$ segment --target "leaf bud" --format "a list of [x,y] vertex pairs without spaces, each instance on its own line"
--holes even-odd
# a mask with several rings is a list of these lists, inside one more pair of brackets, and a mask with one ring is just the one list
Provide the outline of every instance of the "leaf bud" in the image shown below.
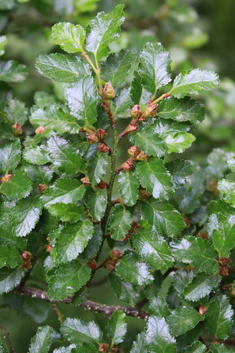
[[104,140],[106,137],[108,133],[108,132],[103,129],[99,128],[96,133],[96,134],[100,140]]
[[39,126],[37,129],[36,127],[35,134],[42,134],[43,135],[44,134],[46,130],[43,126]]
[[104,180],[100,180],[102,181],[94,187],[97,189],[103,189],[107,188],[107,185],[105,181]]
[[184,217],[183,219],[187,227],[189,227],[191,223],[189,218],[188,217]]
[[99,347],[99,352],[102,352],[107,353],[108,351],[108,344],[105,343],[101,343]]
[[22,258],[25,260],[31,259],[30,258],[32,254],[28,251],[25,250],[22,255]]
[[31,269],[32,268],[32,264],[30,260],[28,261],[24,261],[23,264],[23,268],[26,269]]
[[106,99],[112,100],[115,96],[115,92],[113,87],[110,82],[106,82],[106,83],[104,87],[104,95]]
[[93,270],[96,269],[97,265],[97,261],[94,259],[90,260],[88,263],[87,261],[87,266]]
[[92,184],[89,182],[89,178],[87,177],[85,177],[81,179],[81,183],[82,182],[84,186],[88,186]]
[[49,252],[50,253],[52,249],[52,245],[50,244],[48,244],[46,248],[46,252]]
[[212,194],[212,196],[216,197],[217,195],[218,197],[219,191],[217,187],[217,182],[215,180],[211,180],[211,182],[207,185],[206,189]]
[[141,110],[139,105],[135,105],[131,110],[130,115],[135,119],[139,119],[143,113],[143,111]]
[[99,140],[98,135],[97,137],[95,133],[87,133],[86,135],[88,143],[90,144],[94,144],[98,142],[99,142]]
[[199,309],[199,313],[202,315],[206,314],[205,313],[208,309],[208,307],[204,306],[200,306]]
[[22,129],[21,125],[17,122],[12,126],[15,128],[15,135],[18,136],[21,134],[22,134]]
[[102,143],[98,145],[97,148],[99,152],[104,153],[110,152],[110,150],[109,146],[104,143]]
[[140,190],[139,195],[140,200],[142,200],[143,201],[148,199],[151,195],[147,190],[143,189],[144,190]]
[[148,161],[148,157],[142,150],[140,153],[136,158],[136,160],[144,161]]
[[219,267],[219,273],[223,276],[228,276],[230,272],[228,267]]
[[128,153],[131,159],[132,158],[136,158],[139,154],[141,152],[138,147],[139,146],[134,145],[136,146],[133,146],[128,149]]
[[112,260],[115,260],[119,258],[122,254],[119,250],[113,250],[108,254],[108,258]]
[[109,260],[111,261],[107,261],[104,265],[103,267],[107,270],[109,271],[113,271],[115,268],[117,262],[115,261]]
[[199,232],[198,235],[200,237],[203,239],[207,239],[208,241],[209,235],[208,233],[203,233]]
[[11,180],[12,174],[7,174],[0,179],[2,182],[2,183],[9,182]]
[[43,192],[47,189],[47,185],[41,184],[39,184],[37,188],[43,195]]
[[116,173],[120,172],[121,170],[130,171],[132,168],[134,163],[133,162],[131,159],[129,159],[120,166],[116,169]]
[[156,115],[157,111],[157,104],[151,104],[153,105],[148,105],[145,110],[144,113],[144,117],[147,118],[154,117]]

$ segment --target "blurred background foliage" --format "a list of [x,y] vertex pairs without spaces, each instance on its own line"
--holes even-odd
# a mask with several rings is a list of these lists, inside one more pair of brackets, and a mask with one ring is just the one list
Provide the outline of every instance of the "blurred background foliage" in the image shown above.
[[[77,0],[0,0],[0,32],[7,37],[1,40],[8,40],[2,60],[15,60],[27,66],[29,74],[26,80],[22,83],[1,84],[0,91],[1,99],[14,95],[29,107],[33,104],[35,99],[54,102],[54,93],[58,99],[63,99],[63,91],[61,86],[53,84],[37,72],[34,65],[36,57],[41,54],[45,54],[62,51],[58,46],[54,46],[50,38],[50,29],[53,24],[62,21],[78,23],[85,27],[98,11],[111,11],[118,3],[125,3],[126,20],[122,28],[122,34],[119,40],[111,45],[112,52],[117,52],[124,48],[128,48],[138,53],[147,41],[160,42],[170,51],[174,76],[181,70],[197,67],[214,70],[220,74],[221,82],[219,87],[211,93],[199,96],[199,100],[205,104],[207,113],[204,121],[191,132],[198,138],[191,148],[179,157],[198,161],[202,165],[206,165],[207,155],[215,148],[220,147],[226,152],[235,151],[235,142],[234,138],[235,126],[235,23],[234,19],[235,7],[235,0]],[[56,315],[48,303],[40,303],[30,298],[23,299],[13,294],[11,300],[6,309],[3,303],[0,314],[10,332],[13,345],[17,348],[17,353],[26,352],[30,339],[35,332],[39,324],[51,324],[55,329],[59,330],[59,324]],[[117,299],[111,296],[106,282],[102,287],[92,287],[91,292],[91,299],[100,302],[116,305],[121,303]],[[103,327],[106,321],[102,316],[73,307],[64,306],[60,307],[64,315],[72,317],[80,316],[86,319],[96,319]],[[141,321],[129,317],[128,322],[131,333],[126,340],[127,351],[136,333],[145,324]],[[22,308],[19,315],[14,310],[19,306]],[[103,269],[99,274],[98,280],[104,276]],[[40,272],[40,263],[33,269]],[[43,96],[37,93],[42,91],[46,92]],[[0,51],[4,51],[0,41]],[[128,121],[123,121],[125,127]],[[32,287],[36,283],[29,283]]]

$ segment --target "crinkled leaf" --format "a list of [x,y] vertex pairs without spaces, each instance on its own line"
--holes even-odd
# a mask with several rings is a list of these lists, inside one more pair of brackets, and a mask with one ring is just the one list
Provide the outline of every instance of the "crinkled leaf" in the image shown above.
[[135,285],[139,285],[148,284],[154,279],[147,264],[141,261],[136,253],[129,251],[127,251],[119,260],[115,268],[116,269],[116,273],[120,278],[125,280],[125,281],[133,283]]
[[[3,36],[0,36],[0,56],[4,54],[5,52],[4,48],[7,43],[7,37],[5,35],[1,35]],[[0,7],[1,9],[1,4]]]
[[11,269],[5,267],[1,269],[0,270],[0,294],[7,293],[12,290],[18,285],[19,285],[21,280],[24,276],[25,275],[25,271],[21,268]]
[[136,339],[133,343],[130,353],[147,353],[146,345],[145,340],[145,332],[143,331],[138,335]]
[[19,64],[15,61],[12,60],[10,61],[5,62],[1,61],[0,64],[0,81],[9,82],[20,82],[24,81],[27,75],[28,75],[27,70],[25,65],[21,65]]
[[124,113],[127,109],[130,109],[133,103],[130,95],[130,88],[126,89],[125,87],[124,89],[122,89],[119,95],[114,99],[115,108],[114,114],[117,115]]
[[104,215],[106,207],[107,201],[107,190],[105,189],[99,189],[95,191],[92,189],[86,193],[86,203],[89,209],[89,212],[94,222],[100,221],[101,219]]
[[192,166],[190,162],[183,160],[178,159],[176,160],[175,160],[165,164],[165,166],[170,173],[172,177],[172,181],[174,188],[177,188],[186,183],[185,182],[186,177],[192,174]]
[[75,261],[67,264],[60,265],[60,267],[54,270],[52,275],[48,275],[48,281],[49,285],[48,290],[48,294],[50,298],[57,301],[65,299],[67,296],[72,295],[77,291],[83,286],[85,285],[90,278],[91,273],[91,269],[85,264],[81,264]]
[[0,268],[1,268],[5,266],[10,268],[14,268],[18,266],[21,266],[23,261],[20,252],[14,247],[7,246],[3,246],[1,247],[0,248]]
[[23,304],[22,307],[24,314],[28,315],[34,323],[40,324],[44,322],[47,318],[50,310],[50,305],[48,302],[40,300],[34,299],[36,298],[28,297],[24,296]]
[[38,184],[42,184],[47,185],[51,180],[53,176],[53,170],[48,166],[47,166],[28,165],[24,168],[25,171],[32,180],[34,182]]
[[206,318],[204,322],[205,328],[208,333],[220,339],[225,340],[230,336],[233,323],[234,312],[226,295],[221,295],[216,297],[216,299],[212,301],[209,305],[208,309],[206,312]]
[[98,152],[97,155],[89,159],[88,164],[88,176],[89,180],[93,185],[97,185],[101,181],[102,177],[106,174],[106,168],[108,164],[108,156],[106,153],[102,153]]
[[120,344],[124,340],[127,330],[127,323],[126,314],[119,310],[116,310],[112,315],[110,319],[107,324],[106,329],[107,335],[111,340],[111,348],[115,345]]
[[[230,255],[230,250],[234,248],[235,244],[235,226],[234,219],[231,223],[228,219],[228,217],[218,213],[215,221],[214,221],[212,237],[215,250],[219,252],[219,257],[229,257]],[[210,218],[210,223],[213,223],[213,218],[214,220],[213,214]],[[210,224],[211,229],[212,228],[212,224]]]
[[[134,104],[139,104],[141,100],[142,90],[142,79],[138,72],[136,71],[135,70],[133,77],[133,79],[131,83],[131,88],[130,95],[131,93],[131,98]],[[145,104],[147,103],[146,101]]]
[[85,40],[86,35],[86,31],[85,30],[82,26],[78,25],[74,25],[68,22],[62,22],[55,24],[52,28],[52,32],[51,37],[54,44],[60,45],[62,49],[69,53],[73,53],[81,51],[83,51],[82,47]]
[[111,215],[109,223],[109,227],[111,235],[111,238],[116,240],[120,240],[124,238],[128,231],[131,227],[132,220],[132,216],[130,212],[128,211],[124,205],[118,204],[113,211]]
[[10,181],[8,182],[3,183],[1,187],[1,192],[7,196],[11,198],[15,198],[20,199],[27,197],[30,193],[32,189],[32,182],[30,178],[26,173],[19,170],[16,170],[12,176]]
[[198,311],[193,308],[185,306],[181,307],[179,307],[171,313],[171,315],[167,318],[167,322],[170,328],[170,329],[174,336],[178,336],[183,334],[195,327],[200,321],[204,320],[205,316],[200,314]]
[[84,207],[81,205],[78,206],[74,204],[68,203],[70,204],[59,203],[55,203],[57,204],[51,204],[48,209],[51,214],[56,217],[60,217],[58,218],[63,222],[67,222],[74,223],[78,222],[81,217],[84,213]]
[[50,346],[51,348],[51,344],[53,333],[53,328],[48,326],[43,326],[45,327],[39,327],[36,334],[31,340],[30,346],[29,349],[29,353],[45,353],[49,352]]
[[175,338],[172,337],[170,333],[168,324],[166,323],[165,318],[160,319],[156,316],[152,316],[148,321],[146,335],[145,337],[147,350],[152,352],[155,353],[176,353],[176,342]]
[[72,115],[76,117],[78,121],[82,120],[88,123],[88,124],[92,124],[96,122],[97,118],[97,114],[96,107],[98,99],[98,95],[97,90],[93,77],[87,77],[78,80],[71,85],[66,91],[66,99],[70,110]]
[[88,35],[86,39],[86,49],[94,54],[97,61],[106,57],[109,53],[109,44],[114,41],[118,39],[120,35],[120,27],[124,20],[123,11],[124,5],[118,5],[110,12],[106,14],[104,12],[100,12],[96,15],[95,19],[92,20],[87,28]]
[[207,347],[203,344],[201,342],[197,341],[198,342],[195,342],[190,346],[186,348],[181,352],[183,353],[203,353],[207,351]]
[[218,273],[216,273],[212,275],[208,275],[204,273],[198,273],[194,278],[192,282],[185,289],[183,293],[184,296],[186,300],[193,301],[197,301],[206,296],[212,291],[217,288],[221,280],[221,278]]
[[188,133],[177,133],[175,134],[169,134],[166,138],[165,136],[164,141],[167,147],[167,153],[182,153],[185,149],[189,148],[194,141],[195,141],[195,137],[192,134]]
[[97,348],[94,344],[89,342],[90,343],[86,343],[86,342],[81,345],[83,346],[76,347],[76,351],[73,350],[72,353],[97,353]]
[[81,61],[81,58],[75,56],[69,55],[65,55],[58,53],[55,54],[41,55],[36,59],[36,67],[40,74],[54,81],[71,83],[78,79],[83,78],[87,76],[91,76],[91,72],[89,64]]
[[223,199],[230,204],[231,204],[231,206],[235,207],[235,182],[224,179],[222,179],[218,184],[218,188],[219,190],[222,194],[223,195]]
[[92,342],[97,343],[101,343],[103,334],[99,326],[93,321],[86,322],[86,321],[79,319],[73,319],[69,318],[64,321],[64,322],[61,328],[61,331],[64,337],[69,341],[79,346],[84,342],[88,343]]
[[136,171],[135,171],[142,186],[147,189],[147,191],[151,193],[155,199],[161,199],[159,200],[169,199],[173,195],[174,191],[172,184],[171,179],[170,173],[165,168],[162,160],[154,157],[151,157],[148,161],[144,161],[137,164]]
[[[198,341],[196,341],[201,335],[203,331],[203,326],[201,322],[200,322],[196,327],[191,330],[187,331],[186,333],[182,335],[177,337],[177,353],[181,353],[183,351],[184,353],[188,353],[184,351],[188,349],[189,349],[195,345],[193,343],[195,340],[197,345]],[[202,353],[199,349],[199,352],[196,351],[196,353]],[[185,350],[182,349],[186,348],[185,349]]]
[[6,139],[12,141],[16,139],[15,132],[15,128],[14,128],[7,123],[1,122],[0,123],[0,138],[2,139]]
[[149,306],[149,312],[153,315],[157,316],[160,319],[165,317],[165,318],[170,315],[170,311],[169,310],[168,305],[165,299],[160,297],[155,296],[151,298]]
[[4,117],[9,123],[13,125],[17,122],[22,126],[24,125],[28,118],[28,109],[26,108],[24,103],[20,101],[15,99],[11,99],[4,103],[0,108],[0,114],[4,116]]
[[174,209],[174,207],[166,201],[157,201],[151,197],[142,204],[141,209],[144,220],[148,221],[149,224],[152,225],[152,229],[159,234],[166,235],[169,237],[175,237],[179,235],[183,231],[186,226],[184,221],[182,217],[178,211]]
[[219,345],[210,345],[210,349],[212,353],[233,353],[234,351],[230,349],[229,349],[223,344]]
[[212,177],[214,179],[220,179],[224,177],[225,172],[228,168],[227,159],[227,153],[222,150],[218,148],[216,148],[208,155],[207,160],[208,164],[209,164],[206,170]]
[[118,188],[120,192],[122,198],[124,202],[127,206],[132,206],[137,202],[138,196],[138,191],[139,183],[137,178],[136,175],[132,172],[126,171],[128,172],[121,172],[119,173],[118,184]]
[[168,53],[160,43],[147,43],[144,48],[140,53],[140,63],[138,68],[138,72],[142,78],[142,83],[145,89],[151,93],[155,94],[159,88],[165,85],[171,81],[171,70],[170,65],[171,61]]
[[43,165],[48,163],[49,162],[45,149],[41,146],[37,146],[33,147],[25,148],[23,156],[26,161],[33,164],[38,165]]
[[5,143],[4,145],[0,147],[0,169],[3,173],[7,173],[7,172],[16,168],[20,161],[21,157],[21,148],[20,141],[18,138],[16,141],[10,142]]
[[103,234],[101,229],[100,226],[96,226],[95,229],[94,233],[92,237],[89,241],[87,246],[83,252],[80,256],[81,257],[87,262],[91,260],[92,258],[96,256],[98,252],[103,239],[102,236]]
[[219,79],[217,74],[212,71],[202,70],[198,68],[196,69],[192,69],[181,73],[175,78],[171,92],[172,95],[177,98],[182,98],[188,94],[198,94],[202,91],[209,91],[215,88],[219,83]]
[[179,269],[174,275],[172,284],[174,288],[177,292],[178,294],[182,294],[182,293],[187,285],[192,282],[193,278],[195,277],[195,273],[192,271],[191,271],[184,269]]
[[131,283],[122,280],[112,272],[110,272],[108,276],[109,283],[112,290],[115,294],[117,298],[128,304],[133,306],[139,302],[140,300],[140,295],[139,290],[136,286]]

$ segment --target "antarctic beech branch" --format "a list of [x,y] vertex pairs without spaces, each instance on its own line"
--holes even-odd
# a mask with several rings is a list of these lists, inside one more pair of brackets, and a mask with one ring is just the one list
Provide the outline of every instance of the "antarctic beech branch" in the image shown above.
[[0,328],[3,334],[3,336],[7,345],[9,352],[9,353],[13,353],[15,352],[13,348],[9,339],[9,333],[6,329],[1,319],[0,320]]

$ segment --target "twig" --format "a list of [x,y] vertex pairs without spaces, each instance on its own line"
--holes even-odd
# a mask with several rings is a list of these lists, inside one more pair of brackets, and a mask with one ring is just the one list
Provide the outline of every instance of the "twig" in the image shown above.
[[9,339],[9,333],[6,329],[1,319],[0,320],[0,328],[3,334],[4,339],[5,339],[7,346],[9,350],[9,353],[13,353],[15,352],[13,348]]
[[58,321],[59,320],[61,325],[63,325],[63,315],[60,310],[58,306],[58,304],[54,303],[52,303],[53,309],[55,310],[58,317]]

